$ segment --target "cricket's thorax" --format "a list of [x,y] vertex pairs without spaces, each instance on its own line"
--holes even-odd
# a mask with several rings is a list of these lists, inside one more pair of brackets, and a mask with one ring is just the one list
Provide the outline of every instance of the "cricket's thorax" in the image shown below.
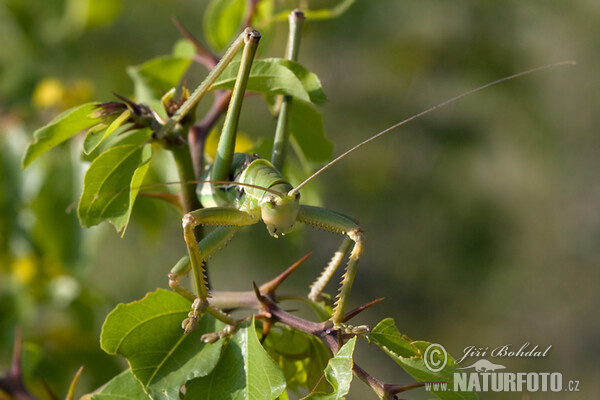
[[[253,187],[238,185],[214,185],[210,183],[198,185],[198,194],[203,207],[233,207],[261,217],[265,223],[270,234],[275,237],[289,233],[294,227],[299,208],[299,194],[287,195],[293,188],[282,176],[280,172],[268,161],[248,154],[236,153],[233,160],[232,169],[229,180],[259,187]],[[209,168],[205,176],[210,177],[211,172]],[[260,188],[270,189],[274,193]]]
[[266,226],[271,236],[276,237],[289,233],[294,227],[299,208],[299,195],[287,195],[293,188],[281,175],[279,171],[268,161],[263,159],[256,159],[249,164],[240,177],[240,181],[246,183],[269,189],[279,194],[272,193],[258,188],[248,187],[244,187],[246,198],[243,206],[256,210],[260,210],[260,215]]
[[[221,207],[233,207],[238,205],[240,197],[244,192],[243,188],[234,184],[226,185],[214,185],[211,183],[203,183],[198,185],[196,190],[198,198],[204,208]],[[227,178],[228,181],[235,182],[241,182],[241,177],[243,173],[253,161],[259,157],[244,153],[235,153],[233,159],[230,174]],[[204,173],[203,180],[212,180],[212,163]]]

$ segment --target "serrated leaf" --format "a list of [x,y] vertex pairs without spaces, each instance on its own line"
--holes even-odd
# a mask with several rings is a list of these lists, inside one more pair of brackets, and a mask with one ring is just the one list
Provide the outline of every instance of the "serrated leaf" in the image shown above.
[[240,30],[245,11],[246,0],[211,0],[206,8],[204,16],[204,36],[210,45],[216,52],[220,52],[230,43]]
[[324,393],[315,391],[305,398],[307,400],[337,400],[344,399],[349,391],[352,379],[353,353],[357,337],[353,337],[345,343],[334,358],[330,359],[325,371],[325,376],[327,380],[333,388],[333,392],[329,393]]
[[82,397],[83,400],[111,400],[116,398],[126,400],[138,400],[151,399],[144,391],[142,386],[139,381],[136,380],[130,369],[129,369],[114,377],[96,392]]
[[239,329],[227,346],[220,361],[210,375],[190,381],[186,386],[186,393],[185,400],[197,399],[244,400],[254,399],[267,400],[276,398],[285,391],[286,383],[283,373],[276,363],[271,359],[258,340],[253,320],[251,324]]
[[[408,373],[419,382],[448,382],[448,386],[452,388],[453,378],[453,374],[456,369],[455,359],[447,353],[447,359],[445,367],[441,370],[437,372],[430,371],[426,366],[423,358],[427,348],[432,344],[424,341],[412,341],[407,337],[399,332],[396,327],[393,319],[389,318],[379,323],[368,336],[369,340],[374,342]],[[437,391],[432,393],[441,398],[447,400],[468,400],[477,399],[476,393],[472,392],[461,392]],[[438,355],[435,362],[444,361]]]
[[309,104],[299,101],[295,101],[291,103],[289,111],[289,129],[297,147],[297,151],[300,152],[305,159],[311,162],[324,162],[331,158],[333,150],[333,144],[325,136],[323,125],[322,115]]
[[138,102],[150,103],[160,99],[163,94],[178,84],[181,80],[192,62],[190,58],[167,55],[152,59],[140,65],[127,67],[127,72],[133,81],[135,97]]
[[143,386],[145,391],[153,399],[167,399],[178,398],[179,388],[188,380],[209,374],[215,366],[220,357],[223,340],[212,344],[206,344],[201,341],[201,334],[209,332],[214,332],[222,329],[224,325],[209,315],[204,315],[200,321],[198,329],[186,335],[181,327],[181,323],[190,310],[191,303],[176,293],[160,289],[146,295],[142,300],[127,304],[120,304],[109,314],[104,323],[101,335],[101,348],[109,354],[118,354],[127,358],[133,374]]
[[[267,94],[280,94],[289,95],[301,100],[318,104],[324,102],[326,98],[319,81],[315,74],[311,73],[299,64],[292,61],[275,58],[254,60],[247,85],[247,91],[256,92]],[[230,64],[212,86],[212,89],[233,89],[239,68],[241,62],[235,61]]]
[[99,146],[103,141],[109,137],[120,127],[125,123],[131,114],[131,110],[126,110],[117,117],[109,124],[105,123],[99,124],[89,130],[87,133],[83,143],[83,151],[86,155],[89,154]]
[[143,146],[133,145],[114,146],[94,159],[85,175],[83,189],[78,208],[78,216],[83,227],[90,227],[106,220],[112,223],[119,232],[127,226],[135,199],[144,176],[147,171],[152,154],[152,147],[148,144]]
[[28,146],[22,161],[22,167],[26,168],[32,161],[52,148],[65,141],[81,131],[89,128],[102,121],[102,117],[97,117],[93,115],[99,103],[87,103],[66,111],[57,116],[48,124],[34,132],[34,142]]

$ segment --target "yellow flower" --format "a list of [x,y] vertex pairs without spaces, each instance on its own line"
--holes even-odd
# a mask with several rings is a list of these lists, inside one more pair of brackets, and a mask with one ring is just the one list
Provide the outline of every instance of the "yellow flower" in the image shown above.
[[12,264],[11,267],[13,279],[17,282],[27,285],[32,282],[37,273],[36,261],[34,255],[28,255],[17,258]]

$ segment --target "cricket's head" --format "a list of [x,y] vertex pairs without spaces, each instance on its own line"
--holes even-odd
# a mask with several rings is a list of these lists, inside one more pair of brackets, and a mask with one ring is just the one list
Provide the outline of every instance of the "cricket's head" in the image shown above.
[[299,209],[299,205],[300,193],[292,191],[281,196],[277,196],[267,193],[260,202],[261,212],[261,216],[271,236],[276,238],[280,235],[284,235],[292,231],[295,225]]

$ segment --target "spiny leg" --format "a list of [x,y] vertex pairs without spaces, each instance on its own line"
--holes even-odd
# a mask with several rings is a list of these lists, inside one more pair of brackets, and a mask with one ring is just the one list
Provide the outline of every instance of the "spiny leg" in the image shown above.
[[[184,238],[187,244],[196,293],[191,312],[183,324],[184,330],[188,332],[195,329],[203,312],[207,312],[230,325],[232,320],[225,314],[209,306],[208,301],[208,291],[203,263],[208,257],[226,243],[241,226],[255,224],[259,217],[233,208],[216,207],[197,210],[186,214],[183,219]],[[260,38],[260,33],[247,28],[244,32],[244,46],[237,77],[218,146],[215,161],[212,167],[211,180],[226,180],[231,171],[238,120],[251,67]],[[208,235],[198,244],[194,230],[197,225],[225,225],[234,227],[217,229],[215,235]],[[177,280],[173,284],[181,294],[182,292]],[[187,268],[180,265],[177,273]]]
[[180,284],[181,279],[190,272],[191,268],[190,258],[187,254],[186,256],[182,257],[170,271],[168,275],[169,281],[169,287],[174,291],[184,297],[193,302],[195,300],[196,296]]
[[328,264],[317,279],[313,283],[310,287],[310,291],[308,297],[310,300],[316,302],[320,300],[320,296],[325,287],[339,266],[341,262],[348,252],[353,242],[349,237],[346,237],[338,249],[334,254]]
[[364,236],[360,227],[353,219],[340,213],[323,208],[301,205],[298,215],[297,220],[306,224],[312,225],[328,231],[348,235],[324,271],[311,288],[311,292],[319,292],[327,283],[341,262],[342,258],[348,251],[353,241],[354,242],[348,261],[331,317],[334,327],[348,333],[362,334],[368,332],[368,326],[351,327],[344,324],[344,316],[351,289],[356,273],[359,261],[364,249]]
[[[209,295],[206,283],[203,262],[226,244],[241,227],[254,224],[258,221],[258,217],[249,213],[232,208],[216,207],[197,210],[186,214],[183,218],[183,224],[184,236],[187,246],[196,294],[192,307],[192,310],[182,324],[183,328],[187,333],[195,329],[202,314],[207,312],[228,324],[233,324],[233,320],[223,312],[210,306],[208,300]],[[222,225],[198,242],[195,236],[194,230],[197,225]],[[175,272],[187,271],[185,267],[180,267],[180,271]],[[174,286],[180,288],[178,280]]]
[[[168,275],[170,288],[182,296],[193,302],[197,297],[187,289],[181,285],[181,279],[191,271],[191,263],[189,255],[186,255],[181,258],[171,270]],[[212,248],[216,250],[209,253],[205,251],[205,259],[211,256],[217,250],[227,243],[242,226],[221,226],[216,228],[205,236],[204,240],[199,243],[206,248]]]

